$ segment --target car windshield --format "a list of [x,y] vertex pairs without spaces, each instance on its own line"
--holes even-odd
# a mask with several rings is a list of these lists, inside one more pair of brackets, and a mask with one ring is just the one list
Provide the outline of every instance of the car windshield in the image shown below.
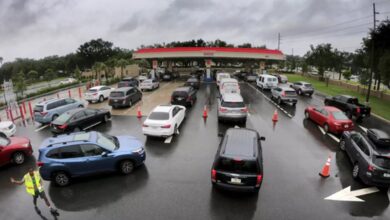
[[60,124],[62,124],[68,121],[72,116],[72,114],[68,112],[66,112],[62,114],[57,118],[56,118],[54,122]]
[[231,108],[244,108],[245,106],[244,102],[222,102],[222,106],[224,107]]
[[118,84],[118,88],[123,87],[127,87],[131,84],[128,82],[119,82]]
[[114,136],[104,134],[100,133],[97,133],[97,143],[102,147],[110,151],[113,151],[119,148],[119,143],[118,139]]
[[88,92],[92,93],[97,92],[97,89],[89,89]]
[[303,84],[303,86],[307,88],[311,88],[313,86],[310,84]]
[[44,108],[42,105],[36,105],[34,108],[34,112],[42,112]]
[[268,78],[267,81],[269,82],[276,81],[276,79],[274,78]]
[[336,112],[332,112],[333,117],[337,120],[348,120],[348,118],[343,112],[339,111],[334,111]]
[[373,162],[378,166],[386,169],[390,169],[390,158],[387,157],[377,156],[373,158],[375,159],[374,160]]
[[168,120],[169,118],[169,113],[167,112],[153,112],[149,115],[148,119],[155,120]]
[[122,92],[111,92],[110,95],[110,97],[123,97],[124,95],[124,93]]
[[254,174],[258,173],[258,168],[256,162],[253,160],[245,160],[226,158],[220,158],[215,168],[219,170],[227,172],[240,173],[249,173]]
[[178,97],[176,96],[182,97],[186,97],[187,96],[187,92],[183,91],[174,91],[172,95],[174,97]]
[[9,139],[4,137],[0,137],[0,146],[7,146],[10,142],[10,140]]

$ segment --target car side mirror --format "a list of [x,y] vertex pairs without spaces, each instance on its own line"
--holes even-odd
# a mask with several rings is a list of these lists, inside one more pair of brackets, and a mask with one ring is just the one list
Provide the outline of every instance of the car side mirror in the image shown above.
[[107,157],[108,156],[108,152],[106,151],[104,152],[102,152],[101,156],[103,157]]
[[263,136],[260,136],[259,139],[261,141],[265,141],[267,139]]
[[225,135],[221,132],[219,132],[218,135],[218,137],[223,137]]

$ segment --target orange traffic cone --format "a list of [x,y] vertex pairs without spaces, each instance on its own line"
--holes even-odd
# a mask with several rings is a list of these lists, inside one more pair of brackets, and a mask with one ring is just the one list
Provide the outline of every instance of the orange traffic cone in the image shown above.
[[203,118],[207,118],[208,116],[207,107],[205,104],[203,112]]
[[138,106],[137,111],[137,116],[138,118],[142,118],[142,115],[140,106]]
[[322,169],[322,171],[318,174],[322,177],[326,178],[330,176],[330,170],[331,156],[329,156],[327,160],[327,161]]
[[278,114],[277,110],[275,110],[273,115],[272,120],[273,122],[277,122],[278,120]]

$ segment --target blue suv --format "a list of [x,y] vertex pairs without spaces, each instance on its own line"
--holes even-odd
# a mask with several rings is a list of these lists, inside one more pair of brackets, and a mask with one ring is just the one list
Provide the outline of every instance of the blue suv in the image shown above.
[[112,136],[93,131],[89,132],[80,132],[58,136],[46,139],[39,148],[39,156],[37,165],[40,167],[40,174],[44,180],[52,181],[59,186],[65,186],[69,184],[72,178],[91,175],[99,173],[118,171],[123,174],[128,174],[132,172],[134,168],[143,164],[146,157],[143,145],[139,140],[131,136]]
[[45,101],[39,103],[35,105],[34,110],[34,117],[35,121],[36,121],[43,124],[49,123],[55,120],[58,116],[67,111],[72,109],[84,107],[84,103],[80,101],[75,100],[71,98],[65,98],[61,99],[52,99]]

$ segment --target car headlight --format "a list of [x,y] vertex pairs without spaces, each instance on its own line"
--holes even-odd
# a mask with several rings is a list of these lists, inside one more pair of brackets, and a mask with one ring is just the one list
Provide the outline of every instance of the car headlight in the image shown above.
[[24,143],[26,144],[22,144],[22,147],[29,147],[30,143]]
[[133,150],[133,153],[142,154],[145,152],[143,147],[141,147],[135,150]]

